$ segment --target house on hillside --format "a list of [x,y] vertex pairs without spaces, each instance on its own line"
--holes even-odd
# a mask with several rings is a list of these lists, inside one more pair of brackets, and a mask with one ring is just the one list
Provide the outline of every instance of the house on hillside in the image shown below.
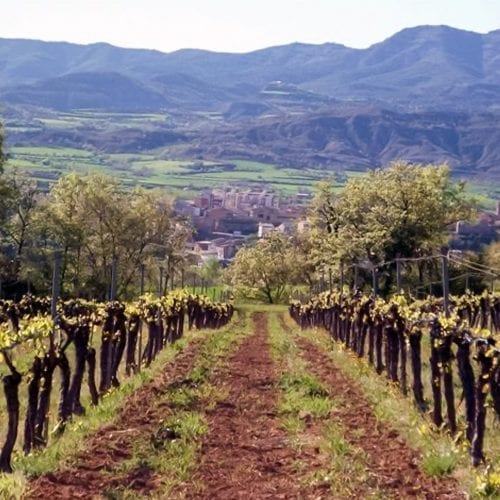
[[284,221],[276,228],[278,231],[285,235],[289,235],[293,233],[295,228],[295,224],[291,221]]
[[191,201],[183,200],[180,199],[175,201],[174,206],[174,210],[177,214],[186,216],[190,217],[199,216],[201,213],[201,209],[195,205],[195,203]]
[[249,215],[252,219],[273,224],[278,224],[282,222],[283,218],[278,209],[271,207],[258,207],[250,210]]

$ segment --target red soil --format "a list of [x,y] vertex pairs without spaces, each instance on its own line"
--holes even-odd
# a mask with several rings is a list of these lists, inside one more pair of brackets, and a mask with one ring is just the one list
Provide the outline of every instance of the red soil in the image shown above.
[[[226,365],[217,370],[212,384],[228,396],[206,411],[209,429],[203,440],[199,456],[199,465],[190,482],[175,493],[176,497],[212,499],[328,499],[335,497],[328,491],[328,484],[305,485],[300,478],[324,467],[327,456],[311,445],[298,450],[287,445],[287,434],[281,427],[276,405],[278,396],[276,369],[270,355],[266,314],[254,315],[254,333],[243,340]],[[116,422],[100,429],[86,440],[84,453],[78,455],[75,462],[62,470],[36,478],[30,485],[28,498],[97,498],[104,493],[126,488],[137,492],[138,497],[150,494],[154,496],[162,478],[149,470],[137,468],[126,473],[116,473],[121,462],[132,457],[134,444],[148,439],[168,409],[168,403],[158,398],[172,382],[186,376],[192,368],[200,347],[200,343],[187,346],[156,380],[146,385],[129,398]],[[329,356],[308,340],[298,339],[298,345],[311,370],[328,388],[332,399],[339,398],[346,404],[337,406],[333,417],[346,429],[345,438],[352,446],[364,450],[369,480],[349,497],[366,498],[376,489],[393,498],[454,499],[464,498],[450,478],[429,478],[419,470],[420,454],[408,447],[398,433],[376,419],[372,407],[359,387],[334,366]],[[306,421],[305,437],[310,436],[312,444],[321,431],[321,422]],[[345,498],[349,495],[339,495],[335,498]]]
[[[458,491],[456,482],[451,478],[439,478],[426,476],[420,469],[421,455],[407,445],[397,431],[390,428],[375,418],[373,407],[362,393],[362,389],[335,367],[331,358],[310,341],[300,338],[298,344],[310,369],[329,389],[331,398],[339,397],[343,403],[336,412],[335,416],[346,430],[345,437],[351,444],[363,450],[373,485],[386,492],[392,498],[449,499],[465,499],[466,495]],[[359,492],[358,498],[363,497],[363,492]]]
[[[186,498],[221,499],[268,499],[323,498],[319,492],[307,491],[300,484],[296,470],[296,461],[302,459],[298,451],[292,449],[286,444],[287,434],[280,427],[276,406],[277,399],[276,374],[270,354],[267,327],[267,316],[258,313],[255,317],[255,333],[243,341],[239,349],[229,361],[228,368],[215,383],[219,387],[226,390],[229,396],[208,413],[209,432],[202,446],[200,467],[194,475],[191,485],[186,492]],[[202,485],[202,490],[198,491],[195,485]]]

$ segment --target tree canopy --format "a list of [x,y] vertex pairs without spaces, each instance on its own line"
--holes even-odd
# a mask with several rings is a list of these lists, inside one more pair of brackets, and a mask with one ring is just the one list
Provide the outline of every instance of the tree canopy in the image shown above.
[[273,303],[280,299],[284,292],[286,285],[292,281],[294,275],[293,256],[293,249],[288,239],[280,233],[272,231],[269,235],[257,241],[255,245],[242,248],[237,253],[229,271],[230,280],[236,293],[263,299]]
[[385,169],[377,169],[363,176],[352,179],[339,194],[335,194],[331,186],[324,183],[319,186],[313,205],[313,216],[315,227],[323,236],[323,245],[330,258],[347,261],[364,260],[379,262],[393,259],[399,255],[403,257],[412,257],[430,252],[447,242],[446,227],[459,220],[470,219],[475,210],[475,203],[465,194],[464,183],[453,183],[447,166],[419,165],[398,162]]
[[204,280],[207,286],[215,286],[219,284],[223,273],[223,269],[221,264],[216,258],[210,257],[199,269],[198,275],[199,273],[200,278]]
[[1,225],[5,217],[5,200],[8,195],[8,191],[7,186],[4,180],[2,175],[4,171],[3,166],[4,166],[5,158],[3,148],[3,127],[0,121],[0,223]]
[[40,193],[32,182],[14,174],[7,178],[10,196],[3,199],[5,219],[0,228],[1,242],[5,261],[3,268],[4,278],[13,281],[24,279],[34,284],[37,289],[47,290],[50,284],[53,260],[56,250],[62,254],[61,279],[63,291],[78,295],[82,294],[102,298],[106,297],[111,277],[111,265],[114,258],[118,259],[118,293],[123,297],[138,284],[141,265],[145,263],[150,283],[154,282],[160,265],[173,272],[173,268],[184,252],[185,241],[191,230],[173,214],[172,201],[162,191],[139,188],[124,191],[115,179],[99,174],[80,176],[73,173],[61,177],[47,194]]

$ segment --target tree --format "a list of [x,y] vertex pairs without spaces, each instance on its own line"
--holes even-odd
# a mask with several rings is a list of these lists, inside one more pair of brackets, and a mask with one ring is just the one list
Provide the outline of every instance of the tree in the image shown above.
[[[3,230],[3,226],[6,216],[4,202],[9,196],[9,191],[5,182],[2,175],[3,173],[3,166],[5,158],[3,151],[3,128],[0,122],[0,235]],[[5,276],[6,261],[5,257],[2,252],[0,255],[0,282]],[[2,295],[2,290],[0,287],[0,298]]]
[[493,242],[484,249],[485,258],[485,262],[487,266],[491,268],[492,271],[496,274],[500,274],[500,242]]
[[270,303],[278,301],[282,296],[288,283],[293,279],[294,269],[292,247],[288,239],[278,232],[272,232],[264,238],[256,242],[255,246],[242,248],[237,253],[229,271],[230,280],[232,285],[237,293],[248,295],[252,294],[265,299]]
[[4,172],[3,165],[4,167],[5,158],[3,148],[3,128],[0,122],[0,228],[6,216],[5,211],[6,210],[5,201],[10,195],[7,183],[4,180],[2,175]]
[[38,252],[46,252],[53,253],[54,248],[62,249],[62,263],[61,274],[62,289],[64,293],[67,277],[71,276],[73,293],[79,289],[82,265],[83,247],[86,230],[86,219],[82,205],[84,182],[83,177],[73,173],[61,177],[51,190],[48,197],[40,203],[35,223],[38,233],[39,241],[44,241],[47,245],[39,245]]
[[475,212],[475,203],[465,195],[464,183],[452,183],[448,167],[430,165],[426,166],[397,162],[385,169],[377,169],[364,176],[351,180],[340,194],[336,195],[330,185],[320,185],[313,204],[313,218],[316,228],[322,235],[318,240],[325,254],[338,261],[351,262],[367,261],[371,264],[394,260],[397,256],[414,257],[434,252],[449,239],[445,227],[459,220],[470,219]]
[[32,235],[31,232],[37,204],[40,194],[34,182],[27,178],[14,172],[3,180],[4,192],[0,202],[0,212],[3,218],[3,222],[0,232],[5,253],[9,254],[12,265],[10,271],[11,277],[18,279],[21,266],[21,262]]
[[328,263],[323,260],[324,255],[317,252],[318,246],[314,232],[308,231],[303,233],[292,233],[290,240],[290,244],[293,251],[293,283],[300,284],[305,284],[312,287],[317,280],[318,274]]
[[74,173],[60,178],[40,208],[37,219],[37,236],[39,243],[37,247],[39,254],[50,253],[56,248],[63,252],[62,279],[65,290],[73,294],[84,292],[89,295],[104,298],[109,288],[113,258],[118,259],[118,294],[124,296],[136,291],[140,267],[143,263],[149,265],[148,275],[153,275],[157,261],[167,261],[170,270],[184,253],[184,243],[189,231],[174,215],[171,200],[158,190],[147,190],[140,187],[130,191],[123,191],[115,179],[101,175],[78,176]]
[[[463,183],[455,184],[451,182],[448,168],[444,166],[421,166],[398,162],[385,169],[374,170],[365,176],[350,181],[340,195],[333,200],[329,198],[316,208],[317,219],[322,220],[329,233],[334,235],[343,248],[339,250],[349,256],[348,246],[359,258],[386,260],[394,258],[399,254],[404,257],[414,256],[418,253],[437,248],[447,241],[446,227],[456,221],[470,218],[474,212],[474,203],[466,197]],[[324,197],[324,191],[319,194]]]

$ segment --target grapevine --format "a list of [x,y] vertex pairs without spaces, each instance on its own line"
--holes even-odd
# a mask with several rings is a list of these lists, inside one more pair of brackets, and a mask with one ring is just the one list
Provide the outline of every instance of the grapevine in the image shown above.
[[500,326],[500,295],[486,292],[479,296],[468,293],[463,296],[451,298],[451,310],[445,311],[442,299],[433,298],[427,301],[412,301],[400,294],[392,296],[389,300],[364,295],[358,292],[345,294],[335,291],[321,293],[304,304],[297,301],[291,302],[289,309],[291,317],[303,328],[322,327],[328,331],[334,341],[340,342],[357,353],[358,357],[367,357],[369,362],[380,375],[385,371],[388,379],[397,384],[405,396],[408,391],[407,364],[411,368],[413,400],[422,412],[429,408],[424,396],[422,378],[421,342],[425,335],[429,337],[432,398],[431,418],[437,428],[445,428],[455,436],[458,432],[454,384],[455,366],[460,380],[464,400],[465,434],[469,443],[472,465],[477,466],[484,461],[483,446],[488,398],[491,397],[493,410],[500,418],[500,349],[496,348]]
[[[49,299],[28,295],[18,302],[0,300],[0,362],[4,362],[10,373],[2,378],[8,413],[8,433],[0,455],[0,472],[12,472],[11,457],[17,437],[20,417],[19,410],[19,390],[23,379],[27,379],[28,403],[25,417],[23,451],[28,454],[35,448],[46,447],[50,435],[58,435],[65,431],[67,422],[74,415],[84,415],[86,410],[79,399],[86,371],[91,404],[98,405],[103,395],[121,383],[118,377],[119,368],[124,364],[126,376],[139,371],[141,366],[148,366],[166,345],[182,337],[186,315],[189,328],[219,328],[231,320],[233,312],[233,304],[212,302],[208,297],[191,295],[180,290],[159,298],[147,293],[134,302],[124,303],[117,301],[103,303],[80,300],[58,301],[55,320],[51,316],[51,303]],[[61,382],[56,426],[49,433],[49,410],[55,370],[60,370]],[[16,367],[15,354],[22,345],[25,352],[34,354],[28,373],[20,373]],[[75,360],[72,366],[66,354],[69,345],[74,345]],[[94,330],[101,330],[99,353],[95,347]],[[146,344],[142,347],[142,324],[147,332]],[[98,384],[96,378],[97,367],[100,375]]]

